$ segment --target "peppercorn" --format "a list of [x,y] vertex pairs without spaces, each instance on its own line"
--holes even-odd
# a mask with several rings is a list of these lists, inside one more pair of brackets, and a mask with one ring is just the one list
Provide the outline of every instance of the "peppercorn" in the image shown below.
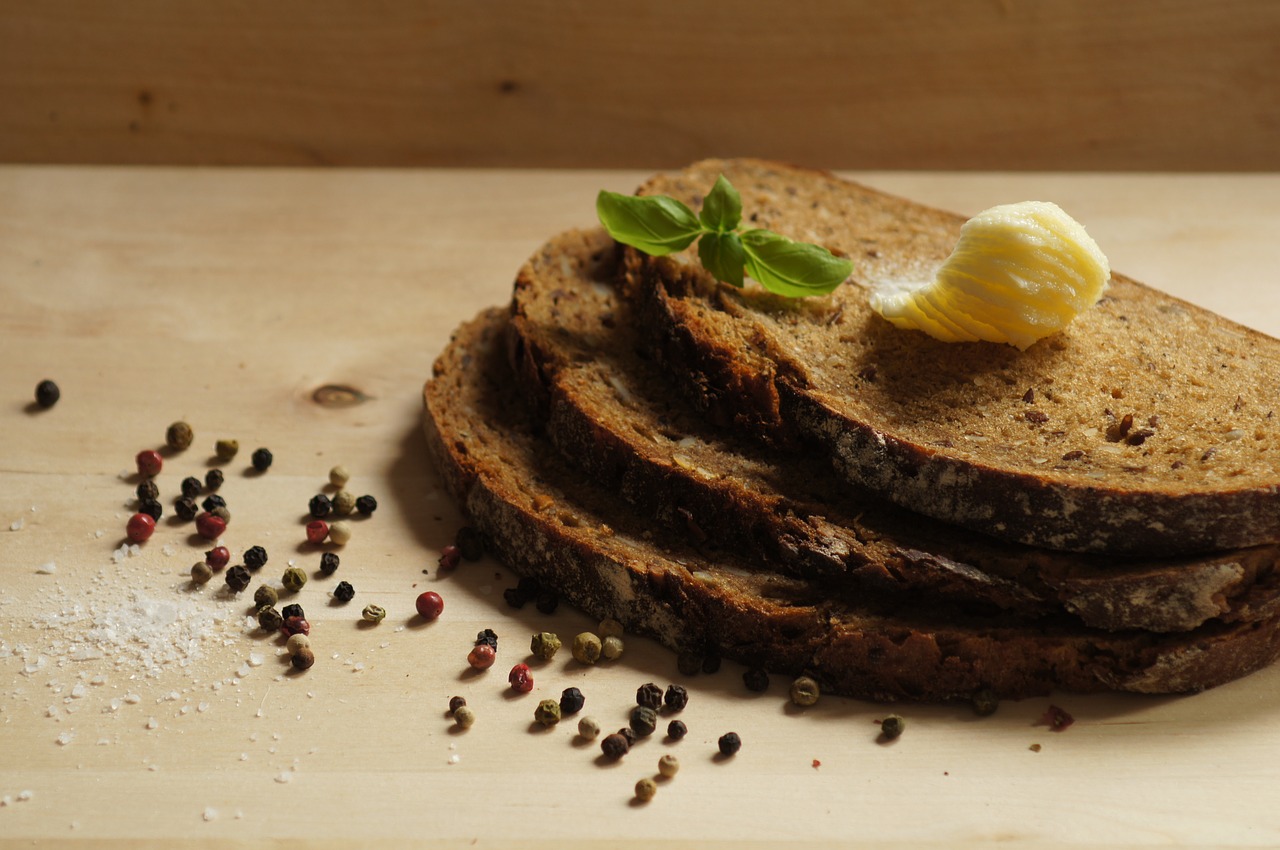
[[632,709],[629,719],[629,726],[639,737],[647,737],[655,732],[657,720],[656,712],[652,709],[638,704]]
[[687,725],[682,721],[677,719],[670,722],[667,729],[667,734],[670,739],[680,741],[687,733]]
[[455,543],[458,547],[463,558],[471,562],[479,561],[484,555],[484,545],[482,535],[476,528],[469,526],[463,526],[458,531],[455,537]]
[[667,709],[673,712],[678,712],[683,710],[687,706],[688,700],[688,694],[686,689],[679,685],[673,684],[668,686],[664,694],[663,699],[664,704]]
[[175,500],[174,505],[175,514],[181,519],[185,521],[192,521],[200,511],[194,499],[184,496]]
[[314,651],[309,648],[304,647],[296,653],[292,655],[291,660],[292,666],[298,670],[306,670],[313,666],[315,661]]
[[317,519],[321,519],[329,515],[332,510],[332,504],[327,496],[323,494],[317,494],[309,500],[309,514]]
[[767,672],[762,668],[750,668],[744,672],[743,677],[744,684],[748,690],[755,692],[762,692],[767,690],[769,686],[769,677]]
[[333,592],[334,598],[343,603],[349,602],[354,596],[355,592],[353,586],[346,581],[340,581],[335,588]]
[[258,545],[254,545],[244,552],[243,559],[246,567],[252,570],[256,570],[264,566],[268,559],[268,554],[264,547]]
[[163,465],[163,460],[160,454],[154,450],[143,450],[136,455],[135,460],[139,474],[144,477],[154,477],[160,473]]
[[327,575],[331,575],[337,570],[340,565],[340,560],[338,554],[331,552],[326,552],[321,555],[319,568],[322,574]]
[[425,591],[418,596],[414,604],[419,615],[429,622],[437,619],[443,611],[444,603],[439,593],[432,591]]
[[251,457],[251,461],[253,468],[259,472],[264,472],[269,469],[273,462],[273,456],[270,450],[266,448],[258,448],[253,453]]
[[470,666],[474,669],[481,670],[486,669],[492,666],[496,659],[496,652],[490,644],[482,643],[477,645],[468,653],[467,660]]
[[278,595],[276,590],[272,587],[263,583],[256,590],[254,596],[254,604],[259,609],[265,606],[274,606],[278,600]]
[[891,741],[897,739],[903,732],[905,728],[906,722],[900,715],[892,714],[884,718],[881,722],[881,732],[885,740]]
[[205,561],[200,561],[193,564],[191,571],[191,575],[192,581],[198,584],[205,584],[213,577],[213,570]]
[[549,632],[541,632],[533,635],[531,640],[530,649],[531,653],[544,661],[551,661],[560,649],[563,644],[556,634]]
[[600,656],[602,647],[600,639],[592,633],[584,632],[575,636],[571,651],[573,658],[583,664],[594,664]]
[[491,628],[486,628],[478,631],[475,642],[478,645],[482,643],[487,644],[496,651],[497,647],[497,634]]
[[653,799],[657,792],[657,786],[655,782],[652,778],[646,777],[637,781],[635,788],[635,796],[637,800],[643,803],[647,803]]
[[618,733],[614,733],[606,736],[602,741],[601,746],[603,754],[610,759],[617,760],[626,755],[630,748],[630,744],[624,736]]
[[661,708],[663,701],[664,693],[661,687],[655,683],[649,682],[639,687],[636,693],[636,701],[637,705],[656,711]]
[[309,635],[310,626],[308,620],[300,616],[294,616],[290,617],[285,617],[280,630],[285,634],[291,636],[299,634],[305,635]]
[[215,446],[215,453],[218,459],[223,462],[231,462],[238,452],[239,446],[238,441],[234,439],[221,439],[216,441]]
[[165,438],[167,445],[174,450],[183,451],[191,446],[194,436],[192,427],[184,421],[176,421],[168,427]]
[[309,648],[311,643],[307,634],[300,632],[296,632],[289,636],[286,642],[285,648],[288,653],[293,654],[304,648]]
[[535,600],[535,606],[539,612],[548,615],[554,614],[558,606],[559,600],[558,594],[551,590],[544,590],[538,594]]
[[375,512],[378,506],[377,501],[374,496],[365,494],[357,498],[355,502],[355,508],[361,515],[370,516]]
[[135,492],[139,501],[151,499],[158,499],[159,495],[159,489],[157,484],[153,479],[147,478],[140,482],[137,487]]
[[229,524],[231,517],[230,513],[226,506],[216,506],[208,513],[212,516],[221,520],[224,524]]
[[527,601],[527,596],[517,587],[513,588],[508,588],[503,591],[503,598],[510,607],[517,609],[521,609]]
[[585,698],[580,690],[576,687],[568,687],[562,692],[559,703],[561,714],[565,716],[570,716],[580,711],[585,706]]
[[195,521],[198,534],[206,539],[215,540],[225,531],[226,525],[225,521],[206,512],[202,512],[196,516]]
[[591,717],[582,717],[578,724],[578,734],[582,737],[588,739],[595,739],[600,733],[601,729],[598,722]]
[[450,698],[448,712],[451,715],[455,713],[457,709],[467,705],[467,701],[465,697],[458,695]]
[[550,699],[545,699],[540,701],[535,710],[534,716],[536,721],[545,727],[549,727],[558,723],[561,719],[561,708],[557,701]]
[[289,567],[284,571],[281,581],[285,588],[293,592],[299,592],[307,581],[307,575],[301,568],[295,567]]
[[700,672],[704,658],[701,654],[691,651],[680,652],[677,658],[677,668],[680,673],[685,676],[693,676]]
[[329,540],[337,545],[344,545],[350,541],[352,534],[350,524],[344,520],[339,520],[330,525],[328,531]]
[[726,756],[733,756],[741,749],[741,740],[738,734],[733,732],[729,732],[721,736],[718,740],[718,746],[720,753]]
[[617,734],[623,736],[629,746],[633,746],[637,738],[636,732],[628,726],[629,727],[623,727],[618,730]]
[[658,771],[661,776],[669,779],[674,777],[677,773],[680,767],[678,759],[673,755],[669,754],[665,754],[658,760]]
[[155,529],[155,520],[148,514],[139,512],[134,514],[128,521],[126,527],[126,534],[128,539],[136,543],[144,542],[151,537]]
[[386,614],[385,609],[378,605],[370,604],[365,607],[362,612],[362,617],[365,621],[373,623],[379,623],[385,618]]
[[509,683],[512,689],[521,693],[528,693],[533,689],[534,681],[529,668],[526,664],[520,663],[513,666],[509,673]]
[[140,501],[138,508],[139,512],[146,514],[156,521],[160,519],[163,513],[162,507],[159,501],[152,499],[145,499]]
[[54,381],[46,379],[39,382],[35,390],[35,396],[37,404],[41,407],[46,409],[50,408],[58,402],[60,398],[60,389]]
[[202,508],[206,511],[211,512],[216,508],[221,507],[226,507],[226,501],[222,496],[215,494],[211,494],[204,499],[201,503]]
[[220,570],[227,565],[230,559],[230,554],[228,549],[223,546],[217,546],[205,552],[205,561],[216,571]]
[[616,660],[622,656],[625,647],[622,640],[616,636],[610,636],[603,639],[601,653],[602,657],[611,661]]
[[228,587],[235,593],[239,593],[245,590],[251,582],[251,577],[249,573],[243,566],[238,565],[230,568],[225,575],[225,581]]
[[715,653],[708,653],[702,660],[701,672],[708,675],[714,674],[718,672],[721,666],[721,657]]
[[790,687],[790,699],[797,706],[806,707],[814,705],[820,697],[820,689],[818,684],[813,678],[806,676],[800,676],[793,681]]
[[180,488],[183,496],[194,498],[201,492],[202,485],[199,479],[193,476],[190,476],[183,479],[180,485]]
[[257,611],[257,620],[261,629],[267,632],[275,632],[281,629],[284,623],[284,618],[279,610],[272,605],[268,605],[260,606]]
[[322,520],[313,520],[308,522],[305,528],[305,534],[309,542],[316,544],[322,543],[329,535],[330,529],[327,523]]
[[622,624],[614,618],[605,618],[598,624],[597,634],[603,639],[609,637],[621,637],[624,632]]
[[331,500],[334,513],[339,516],[348,516],[355,511],[356,497],[348,491],[344,490],[340,490],[333,495]]
[[222,486],[225,480],[224,473],[219,469],[214,468],[207,471],[205,477],[205,487],[211,491],[216,491]]
[[989,716],[995,713],[998,708],[999,702],[996,692],[990,688],[982,688],[974,693],[971,698],[974,712],[980,716]]
[[284,618],[295,617],[301,617],[305,618],[305,613],[302,606],[296,603],[292,603],[284,606],[282,610],[282,615]]
[[342,465],[335,465],[329,472],[329,480],[331,484],[339,488],[344,487],[350,478],[350,474],[346,467]]
[[468,729],[474,725],[476,719],[474,711],[469,707],[464,705],[456,710],[454,713],[455,722],[457,726],[463,729]]
[[457,567],[461,560],[461,553],[457,546],[452,544],[448,544],[442,548],[438,564],[441,569],[453,569]]

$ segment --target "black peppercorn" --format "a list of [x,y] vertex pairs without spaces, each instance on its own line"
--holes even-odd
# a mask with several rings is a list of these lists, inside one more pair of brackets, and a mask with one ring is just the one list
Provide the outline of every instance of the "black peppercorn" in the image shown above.
[[281,612],[283,617],[286,619],[293,617],[305,618],[305,614],[301,605],[295,603],[284,606]]
[[687,733],[687,725],[682,721],[677,719],[670,722],[667,729],[667,736],[673,740],[681,740]]
[[575,714],[583,708],[585,704],[585,699],[579,688],[571,687],[565,689],[562,693],[559,703],[562,715],[567,716]]
[[477,633],[475,645],[487,644],[496,651],[497,649],[497,634],[491,629],[486,628]]
[[199,494],[202,488],[201,481],[197,478],[193,476],[182,479],[180,487],[183,496],[189,497],[193,498]]
[[224,498],[217,494],[213,494],[208,496],[202,501],[201,505],[204,510],[210,512],[219,507],[226,507],[226,502]]
[[656,711],[662,706],[663,700],[663,689],[655,683],[650,682],[641,686],[636,693],[636,701],[637,705]]
[[974,712],[980,716],[988,716],[994,714],[998,707],[998,697],[994,690],[988,688],[984,688],[977,691],[972,695],[971,699]]
[[738,734],[733,732],[729,732],[721,736],[718,740],[718,746],[720,753],[726,756],[731,756],[737,753],[741,747],[741,740]]
[[310,499],[309,506],[309,512],[311,516],[318,519],[322,519],[330,514],[332,510],[332,504],[329,498],[323,494],[317,494]]
[[147,478],[139,483],[136,489],[136,494],[139,501],[150,499],[153,500],[159,498],[159,488],[155,481],[151,478]]
[[345,581],[340,581],[333,591],[334,598],[344,603],[349,602],[354,596],[355,591],[352,585]]
[[233,591],[237,593],[241,592],[247,588],[251,581],[251,576],[247,569],[239,564],[228,569],[225,575],[225,580],[228,587]]
[[657,716],[654,710],[642,705],[637,705],[632,709],[629,719],[629,726],[639,737],[647,737],[655,732],[657,721]]
[[138,508],[138,512],[148,515],[154,520],[159,521],[163,513],[162,507],[159,501],[154,499],[144,499],[139,502]]
[[702,672],[709,675],[717,673],[721,666],[721,658],[718,654],[710,653],[702,660]]
[[630,750],[630,744],[624,736],[617,733],[606,736],[601,743],[601,748],[604,755],[608,758],[616,760],[622,758]]
[[208,471],[205,476],[205,486],[211,491],[215,491],[221,487],[224,482],[224,475],[222,470],[214,468]]
[[338,568],[340,564],[339,556],[333,552],[324,552],[321,556],[319,569],[323,575],[332,575]]
[[679,685],[672,684],[668,686],[663,698],[663,702],[668,710],[675,712],[683,710],[687,706],[688,700],[688,694],[686,689]]
[[458,547],[463,558],[472,562],[480,560],[484,553],[484,546],[482,536],[478,529],[470,526],[463,526],[458,531],[455,537],[455,543]]
[[183,496],[175,500],[174,505],[174,509],[177,516],[184,521],[192,521],[199,512],[199,508],[193,498]]
[[263,448],[259,448],[252,453],[251,460],[253,468],[259,472],[264,472],[273,464],[273,456],[270,450]]
[[528,596],[517,587],[508,588],[503,591],[503,598],[510,607],[521,610],[528,600]]
[[693,676],[698,674],[701,670],[704,662],[704,658],[701,654],[690,651],[679,653],[677,660],[677,668],[681,675],[688,676]]
[[467,700],[461,696],[453,696],[449,702],[449,714],[453,714],[460,708],[467,705]]
[[39,382],[35,390],[35,397],[38,405],[43,408],[50,408],[60,400],[60,390],[57,384],[51,380],[46,379]]
[[629,746],[635,743],[637,736],[635,731],[628,726],[620,728],[617,733],[625,739]]
[[246,567],[252,570],[258,570],[268,562],[268,554],[264,547],[259,545],[255,545],[246,550],[243,556],[244,562]]
[[769,686],[769,677],[766,671],[762,668],[751,668],[744,672],[743,677],[744,684],[748,690],[756,692],[762,692],[767,690]]
[[559,601],[558,594],[550,590],[544,590],[537,595],[535,602],[535,606],[539,612],[549,615],[554,613],[558,606]]
[[372,515],[376,510],[378,505],[376,499],[370,495],[362,495],[356,499],[355,505],[356,509],[361,515],[368,516]]

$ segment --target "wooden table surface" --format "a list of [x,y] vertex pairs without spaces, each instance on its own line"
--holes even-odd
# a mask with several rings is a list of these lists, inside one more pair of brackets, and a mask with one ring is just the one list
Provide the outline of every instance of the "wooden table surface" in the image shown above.
[[[248,846],[409,846],[851,846],[1280,845],[1280,670],[1268,670],[1194,698],[1062,695],[1003,704],[994,718],[976,719],[966,706],[900,706],[908,731],[890,747],[875,742],[883,706],[830,697],[803,712],[787,706],[785,681],[758,695],[744,690],[738,665],[686,681],[665,649],[634,637],[620,662],[585,669],[565,657],[534,665],[536,691],[516,698],[504,687],[508,666],[525,659],[530,634],[547,628],[566,638],[594,624],[576,611],[512,611],[501,598],[513,575],[487,559],[440,576],[437,555],[461,523],[426,458],[419,390],[452,327],[484,306],[504,302],[518,264],[559,228],[592,224],[596,189],[630,190],[644,175],[630,172],[240,170],[0,167],[0,811],[0,846],[175,846],[177,841]],[[967,213],[1010,200],[1052,198],[1084,222],[1119,270],[1280,336],[1280,176],[1051,175],[878,173],[855,175],[875,186]],[[161,445],[167,425],[181,418],[195,427],[195,446],[170,456],[158,481],[168,507],[182,477],[207,471],[215,438],[236,437],[242,448],[222,488],[234,518],[224,537],[235,556],[258,543],[271,555],[258,578],[276,582],[291,561],[314,577],[295,599],[307,609],[318,660],[306,674],[291,673],[281,646],[246,623],[246,602],[227,599],[218,582],[193,590],[185,576],[206,545],[168,517],[137,554],[117,554],[132,507],[134,453]],[[636,688],[646,682],[687,684],[689,737],[676,745],[649,738],[619,764],[602,764],[568,721],[546,732],[531,726],[537,699],[577,685],[606,730],[623,725]],[[333,578],[315,576],[320,551],[304,543],[303,514],[336,462],[352,471],[351,490],[377,496],[378,512],[358,521]],[[670,752],[683,767],[648,806],[632,804],[632,786]],[[499,664],[478,677],[464,663],[477,629],[499,633]],[[444,616],[429,626],[413,618],[415,595],[431,587],[445,598]],[[444,713],[453,694],[465,694],[479,721],[461,734]],[[32,390],[43,377],[59,382],[63,398],[52,410],[35,410]],[[1077,720],[1062,734],[1034,724],[1052,701]],[[734,729],[745,742],[734,760],[713,760],[716,737]],[[276,462],[264,476],[247,474],[248,453],[269,446]],[[359,609],[373,601],[389,611],[381,626],[361,626]],[[357,589],[351,605],[330,604],[329,591],[344,577]]]

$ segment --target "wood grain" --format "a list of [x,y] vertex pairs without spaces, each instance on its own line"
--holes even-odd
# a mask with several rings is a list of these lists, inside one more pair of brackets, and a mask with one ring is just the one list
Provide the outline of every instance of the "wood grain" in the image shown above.
[[[504,680],[537,629],[568,636],[595,625],[574,611],[511,611],[499,599],[514,577],[489,560],[441,576],[434,562],[460,522],[426,461],[419,390],[452,327],[482,307],[506,300],[517,265],[556,229],[591,224],[595,190],[634,188],[641,172],[56,168],[0,166],[0,752],[0,847],[343,847],[372,843],[458,847],[876,847],[1276,845],[1280,837],[1274,790],[1280,779],[1280,668],[1183,700],[1062,694],[1007,704],[980,721],[965,707],[898,707],[910,725],[894,746],[875,743],[882,706],[828,697],[804,712],[787,706],[785,681],[756,696],[741,688],[739,666],[684,681],[667,651],[634,638],[620,663],[586,669],[562,657],[535,668],[536,692],[512,698]],[[868,173],[872,185],[968,213],[1012,198],[1050,197],[1084,221],[1118,268],[1269,332],[1279,334],[1280,178]],[[223,488],[234,517],[225,539],[235,554],[262,543],[272,558],[257,579],[276,583],[291,558],[313,576],[301,593],[319,660],[304,676],[289,673],[278,643],[244,624],[245,604],[189,587],[183,575],[206,546],[167,519],[138,555],[112,562],[131,503],[133,453],[160,444],[167,424],[181,417],[196,428],[195,447],[169,457],[158,483],[170,495],[185,474],[204,474],[215,438],[234,435],[243,446]],[[594,745],[575,740],[572,721],[545,733],[531,726],[535,701],[577,685],[606,729],[622,726],[638,685],[650,681],[689,685],[688,738],[676,745],[651,738],[618,765],[598,764]],[[97,637],[60,621],[100,622],[133,597],[227,615],[197,638],[198,654],[147,677],[129,654],[72,662],[67,641]],[[338,461],[353,471],[352,488],[379,498],[378,513],[361,522],[331,580],[314,575],[319,553],[301,542],[304,507]],[[632,786],[671,751],[684,766],[648,806],[631,805]],[[467,674],[464,659],[479,628],[499,632],[499,666],[480,677]],[[339,409],[315,404],[314,390],[329,383],[357,388],[368,400]],[[446,612],[431,626],[413,617],[413,598],[426,587],[442,593]],[[465,694],[480,720],[460,735],[443,712],[451,695]],[[60,382],[64,398],[50,411],[31,410],[33,386],[44,376]],[[246,453],[261,444],[273,448],[277,462],[265,476],[245,475]],[[1077,718],[1064,734],[1034,724],[1052,700]],[[715,738],[732,728],[746,743],[731,762],[714,759]],[[374,601],[391,613],[377,629],[359,626],[358,607]],[[336,579],[356,586],[351,607],[328,603]]]
[[758,155],[832,168],[1263,170],[1280,168],[1280,6],[1264,0],[1117,2],[1105,0],[915,0],[909,3],[741,0],[729,11],[711,0],[608,3],[570,2],[281,0],[277,2],[152,0],[106,5],[88,0],[0,1],[0,162],[97,163],[670,167],[708,155]]

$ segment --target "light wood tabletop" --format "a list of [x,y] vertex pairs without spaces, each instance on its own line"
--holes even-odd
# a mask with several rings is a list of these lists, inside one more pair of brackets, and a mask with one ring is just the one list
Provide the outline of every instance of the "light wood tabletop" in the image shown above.
[[[438,554],[463,522],[431,469],[422,435],[421,388],[452,328],[486,306],[506,302],[519,263],[559,229],[593,224],[597,189],[630,190],[646,175],[624,171],[452,170],[363,171],[0,166],[0,789],[0,846],[355,846],[367,844],[503,847],[973,846],[997,841],[1015,846],[1280,845],[1280,670],[1272,669],[1191,698],[1055,695],[1003,704],[993,717],[977,718],[967,706],[884,706],[827,696],[809,710],[790,707],[784,680],[751,694],[733,662],[714,675],[681,677],[669,651],[634,637],[620,661],[586,668],[567,657],[532,663],[536,690],[517,696],[506,687],[506,670],[527,658],[530,634],[547,629],[567,639],[595,623],[564,605],[552,615],[503,603],[514,574],[488,559],[441,573]],[[1271,334],[1280,336],[1280,175],[881,173],[851,175],[880,188],[970,215],[997,202],[1052,199],[1084,223],[1119,270]],[[208,544],[168,514],[135,553],[122,546],[136,486],[135,453],[163,446],[167,425],[179,419],[196,431],[191,449],[167,453],[158,481],[167,515],[182,479],[222,467],[233,564],[254,544],[270,557],[242,598],[187,579]],[[576,685],[605,731],[624,725],[636,688],[649,681],[689,687],[685,740],[645,739],[622,762],[605,764],[571,718],[546,731],[533,723],[536,701]],[[354,519],[338,572],[325,577],[303,531],[308,503],[337,463],[351,471],[349,490],[377,498],[376,513]],[[248,594],[261,582],[276,584],[292,562],[311,580],[284,600],[305,606],[317,663],[301,674],[249,618]],[[633,803],[633,786],[669,752],[683,764],[649,804]],[[479,675],[465,661],[482,628],[498,633],[498,664]],[[414,597],[428,588],[444,597],[444,614],[429,625],[414,615]],[[877,721],[892,709],[907,718],[907,732],[891,746],[877,742]],[[445,714],[451,695],[465,695],[478,720],[464,732]],[[62,399],[49,410],[34,405],[34,387],[46,377],[59,383]],[[1076,717],[1064,733],[1036,724],[1051,703]],[[736,758],[716,760],[716,738],[731,729],[745,742]],[[216,439],[237,438],[241,453],[227,464],[211,457]],[[248,456],[262,446],[275,455],[268,472],[252,474]],[[388,611],[381,625],[363,624],[360,610],[372,602]],[[349,605],[330,601],[339,579],[356,589]]]

